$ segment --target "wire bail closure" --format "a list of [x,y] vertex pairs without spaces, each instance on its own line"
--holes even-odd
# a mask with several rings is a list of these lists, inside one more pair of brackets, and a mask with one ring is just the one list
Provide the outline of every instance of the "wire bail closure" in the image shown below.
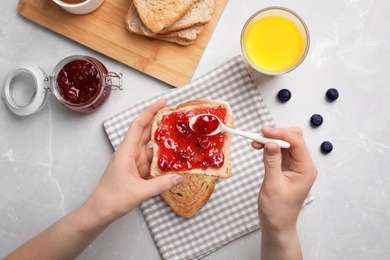
[[[105,79],[106,86],[111,88],[113,90],[120,89],[118,90],[123,90],[123,84],[122,77],[122,73],[108,72]],[[113,82],[114,80],[114,84]]]

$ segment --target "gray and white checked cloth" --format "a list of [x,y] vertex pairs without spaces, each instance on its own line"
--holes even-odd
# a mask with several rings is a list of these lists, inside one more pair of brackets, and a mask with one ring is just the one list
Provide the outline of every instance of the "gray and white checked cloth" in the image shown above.
[[[205,206],[190,219],[183,218],[175,214],[159,195],[141,203],[140,208],[162,258],[168,260],[199,259],[211,253],[226,244],[259,228],[259,223],[257,209],[257,198],[264,172],[262,153],[252,148],[248,139],[238,136],[232,136],[231,149],[232,177],[228,179],[219,179],[216,184],[215,189]],[[184,87],[171,90],[164,94],[146,100],[112,117],[104,122],[104,128],[113,147],[117,149],[123,138],[131,122],[150,104],[163,96],[167,101],[167,106],[174,107],[183,102],[196,99],[219,99],[227,101],[230,105],[235,118],[235,127],[242,130],[258,132],[262,126],[275,126],[274,121],[248,71],[242,57],[238,55],[201,77],[193,81]]]

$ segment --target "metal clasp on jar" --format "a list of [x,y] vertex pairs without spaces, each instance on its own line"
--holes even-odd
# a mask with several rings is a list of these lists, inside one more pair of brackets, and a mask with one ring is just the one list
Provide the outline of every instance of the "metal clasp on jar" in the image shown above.
[[108,72],[105,78],[105,85],[113,90],[117,89],[122,90],[123,90],[123,84],[122,77],[122,73]]

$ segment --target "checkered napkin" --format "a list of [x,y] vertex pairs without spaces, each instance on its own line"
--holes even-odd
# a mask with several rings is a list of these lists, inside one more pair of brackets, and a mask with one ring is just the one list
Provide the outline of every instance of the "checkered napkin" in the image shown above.
[[[230,242],[242,236],[259,228],[259,223],[257,209],[257,197],[263,177],[264,168],[261,151],[254,150],[250,145],[251,141],[239,136],[232,136],[230,153],[232,168],[232,177],[228,179],[218,179],[213,193],[204,207],[188,220],[175,214],[160,196],[153,197],[139,206],[148,225],[156,245],[163,259],[195,259],[203,257]],[[248,131],[259,132],[262,126],[273,126],[274,122],[268,110],[241,57],[237,55],[220,66],[182,88],[171,90],[166,93],[147,100],[136,105],[104,122],[104,128],[115,150],[118,147],[131,121],[142,112],[144,108],[159,98],[163,97],[167,99],[167,106],[174,107],[180,103],[195,99],[219,99],[227,101],[230,105],[235,118],[235,128]]]

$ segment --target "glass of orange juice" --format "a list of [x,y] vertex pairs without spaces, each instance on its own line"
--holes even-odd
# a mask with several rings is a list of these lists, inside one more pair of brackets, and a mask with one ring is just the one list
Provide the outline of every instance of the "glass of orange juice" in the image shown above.
[[280,7],[270,7],[261,10],[252,15],[248,20],[244,26],[241,35],[241,49],[244,56],[247,61],[252,68],[264,74],[271,75],[279,75],[290,71],[294,69],[303,61],[307,54],[309,48],[310,40],[308,29],[304,21],[294,12],[286,8]]

